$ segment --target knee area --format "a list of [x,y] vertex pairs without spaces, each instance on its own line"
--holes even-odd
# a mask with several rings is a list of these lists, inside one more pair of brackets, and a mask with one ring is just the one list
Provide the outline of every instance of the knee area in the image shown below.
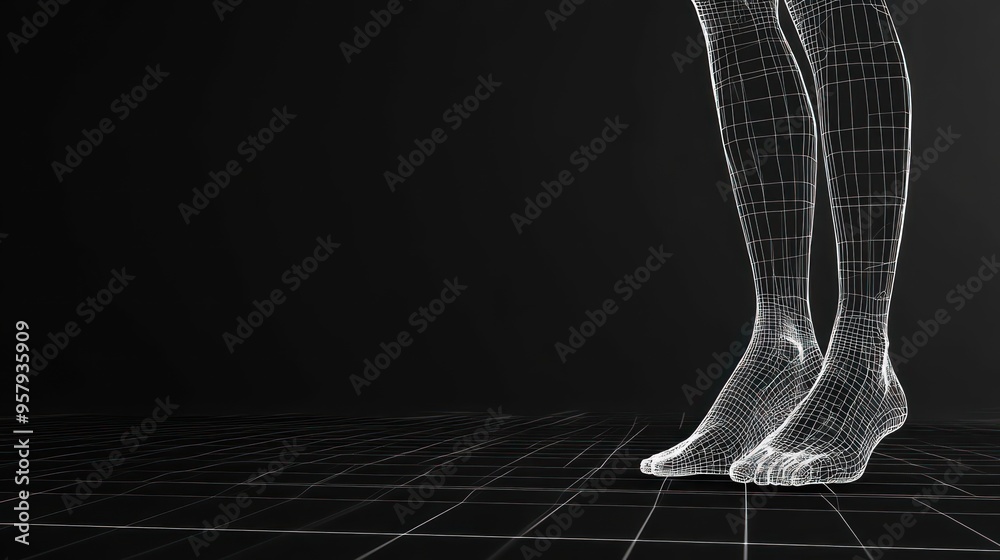
[[895,41],[894,20],[884,0],[786,0],[790,15],[808,52],[812,55],[822,55],[831,50],[835,51],[842,50],[843,46],[861,42],[875,44]]
[[775,2],[771,0],[693,0],[699,19],[711,39],[714,35],[729,36],[737,35],[743,32],[752,32],[756,34],[772,32],[776,35],[779,29],[778,18]]

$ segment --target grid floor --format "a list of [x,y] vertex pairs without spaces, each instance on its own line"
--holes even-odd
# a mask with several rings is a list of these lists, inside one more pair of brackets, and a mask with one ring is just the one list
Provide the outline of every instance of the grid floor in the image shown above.
[[[568,558],[766,558],[771,559],[1000,558],[1000,427],[994,420],[931,426],[909,425],[883,441],[863,478],[853,484],[792,488],[745,487],[724,477],[654,478],[638,472],[639,461],[685,437],[694,427],[680,415],[632,416],[567,412],[544,417],[505,416],[498,420],[483,414],[445,414],[392,418],[264,417],[170,418],[137,447],[121,437],[136,421],[94,416],[33,419],[31,479],[32,545],[14,551],[25,558],[232,558],[481,558],[485,559]],[[101,465],[117,449],[122,455],[116,466]],[[8,522],[0,531],[8,543],[15,533]],[[88,476],[94,489],[79,487]]]

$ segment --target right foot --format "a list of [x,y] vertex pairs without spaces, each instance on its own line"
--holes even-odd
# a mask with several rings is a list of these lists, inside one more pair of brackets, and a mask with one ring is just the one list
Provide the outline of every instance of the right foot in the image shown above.
[[844,314],[839,316],[831,338],[831,344],[818,382],[785,422],[752,451],[734,463],[730,470],[731,479],[741,483],[754,482],[760,485],[795,485],[853,482],[862,476],[874,449],[882,439],[903,425],[907,414],[906,398],[890,363],[884,318]]
[[811,321],[802,313],[772,310],[760,313],[747,350],[705,417],[691,436],[668,450],[643,460],[640,469],[643,473],[667,477],[707,474],[726,475],[734,462],[754,448],[783,423],[790,413],[809,391],[816,380],[822,364],[823,356],[816,341]]

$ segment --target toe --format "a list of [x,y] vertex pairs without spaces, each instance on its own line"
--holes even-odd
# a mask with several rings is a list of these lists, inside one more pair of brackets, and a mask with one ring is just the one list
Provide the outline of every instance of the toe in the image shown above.
[[806,465],[799,465],[793,472],[790,478],[791,485],[796,486],[803,486],[812,484],[813,476],[812,466]]
[[753,478],[753,473],[755,469],[755,465],[750,461],[745,459],[741,459],[733,463],[729,471],[730,478],[736,482],[745,484],[751,482]]
[[785,467],[789,462],[794,460],[795,453],[782,451],[771,448],[765,456],[759,461],[753,476],[755,482],[760,485],[765,485],[780,486],[788,484],[788,480],[785,474]]
[[754,470],[753,479],[756,484],[763,486],[769,484],[768,475],[772,460],[775,455],[775,451],[771,450],[759,459]]
[[822,470],[821,465],[826,459],[827,455],[823,454],[811,454],[798,463],[791,471],[790,481],[793,486],[802,486],[812,484],[817,484],[824,481],[818,479],[818,475]]
[[640,464],[640,471],[646,474],[657,476],[671,476],[679,465],[680,460],[689,444],[687,440],[674,446],[667,450],[643,460]]
[[864,474],[867,461],[857,461],[856,455],[837,451],[823,455],[810,464],[810,472],[809,477],[810,483],[848,483],[856,481]]
[[719,448],[718,440],[703,433],[696,433],[688,439],[663,452],[649,458],[648,463],[644,462],[640,465],[640,469],[648,474],[664,477],[675,477],[702,474],[726,474],[730,461]]
[[800,452],[787,453],[780,462],[777,469],[778,473],[772,483],[780,485],[794,485],[793,476],[796,471],[803,460],[809,456],[807,452],[799,451]]
[[775,453],[768,461],[763,477],[764,484],[777,486],[783,484],[782,476],[782,465],[787,460],[788,454],[784,453]]
[[685,476],[692,473],[693,466],[685,454],[666,457],[653,461],[651,474],[662,477],[679,476]]
[[774,455],[769,462],[767,470],[765,471],[764,480],[767,485],[780,486],[785,484],[783,476],[783,466],[789,459],[790,453],[781,452]]
[[730,477],[735,481],[739,483],[749,483],[754,481],[754,475],[759,463],[764,457],[766,452],[764,448],[758,447],[748,453],[743,457],[733,463],[729,470]]

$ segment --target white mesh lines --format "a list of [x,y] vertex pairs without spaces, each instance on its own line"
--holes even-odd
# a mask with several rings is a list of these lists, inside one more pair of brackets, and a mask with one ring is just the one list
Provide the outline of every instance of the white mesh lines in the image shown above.
[[[910,89],[904,58],[884,0],[786,0],[816,85],[818,106],[814,111],[805,92],[803,77],[778,25],[776,0],[693,0],[706,36],[721,133],[754,275],[758,315],[750,347],[717,400],[691,438],[643,462],[642,471],[663,476],[726,473],[739,482],[792,485],[853,481],[860,477],[876,444],[906,420],[906,400],[888,359],[887,320],[903,219],[910,154]],[[825,360],[816,344],[808,301],[809,254],[816,186],[817,138],[823,143],[837,242],[840,305]]]

